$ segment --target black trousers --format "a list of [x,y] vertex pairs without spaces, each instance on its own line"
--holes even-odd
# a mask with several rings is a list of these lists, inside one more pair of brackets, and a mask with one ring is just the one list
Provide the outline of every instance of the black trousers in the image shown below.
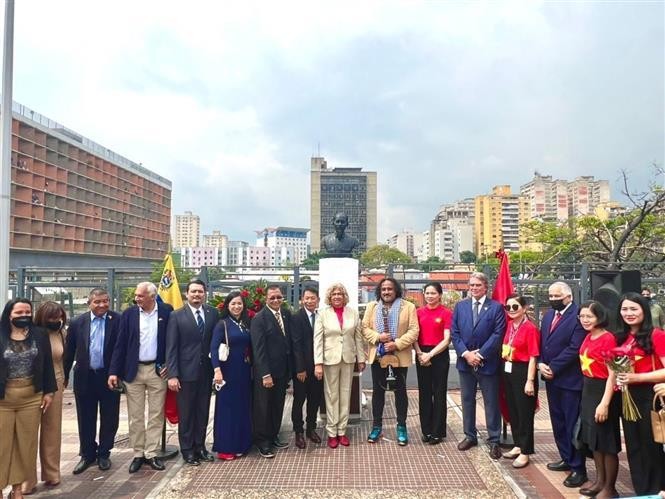
[[293,378],[293,402],[291,415],[294,433],[302,433],[304,425],[303,418],[303,406],[306,400],[306,415],[307,431],[313,431],[316,427],[317,421],[317,417],[323,394],[323,381],[315,378],[313,371],[308,373],[304,382],[299,381],[294,373]]
[[289,380],[288,376],[278,377],[273,376],[274,387],[270,388],[264,388],[262,378],[254,379],[254,395],[253,412],[254,438],[255,444],[259,447],[271,447],[273,442],[277,439],[280,430],[285,400],[286,390]]
[[[382,427],[383,412],[385,403],[386,379],[388,372],[388,368],[382,368],[377,360],[371,365],[373,386],[372,400],[373,422],[373,426]],[[408,406],[408,401],[406,389],[406,385],[407,367],[392,368],[396,379],[396,387],[394,391],[397,420],[398,425],[406,425],[406,421]]]
[[[446,437],[447,421],[447,402],[446,395],[450,358],[448,349],[432,358],[430,366],[424,367],[416,362],[419,394],[419,413],[422,434],[440,438]],[[422,352],[430,352],[434,346],[421,346]]]
[[[75,396],[80,446],[79,456],[89,461],[93,461],[100,457],[108,458],[114,445],[114,441],[118,428],[119,416],[120,394],[109,389],[107,385],[108,374],[104,368],[97,370],[89,370],[87,383],[85,388],[75,387]],[[99,444],[96,440],[97,426],[97,417],[98,411],[100,416]]]
[[652,383],[629,385],[629,390],[642,417],[635,422],[629,422],[622,418],[627,455],[633,486],[636,496],[656,494],[661,490],[665,490],[665,454],[662,444],[654,442],[650,418],[650,412],[654,395]]
[[[514,440],[515,446],[520,448],[522,454],[529,455],[534,453],[534,420],[538,390],[538,383],[537,378],[534,382],[534,396],[529,396],[525,394],[524,389],[527,379],[529,362],[512,362],[512,373],[503,372],[504,389],[509,412],[511,432]],[[503,370],[503,363],[500,368]]]
[[200,366],[198,380],[186,382],[180,381],[181,388],[177,395],[179,423],[178,427],[180,450],[183,456],[190,456],[206,449],[205,444],[205,439],[207,431],[209,412],[212,389],[212,375],[209,369],[202,362]]

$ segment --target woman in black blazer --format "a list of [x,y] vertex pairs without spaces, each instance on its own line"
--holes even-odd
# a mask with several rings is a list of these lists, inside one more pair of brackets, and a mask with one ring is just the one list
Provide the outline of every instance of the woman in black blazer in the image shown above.
[[32,306],[29,300],[17,297],[6,304],[0,318],[0,426],[3,430],[0,434],[0,490],[6,487],[12,480],[12,498],[22,498],[21,483],[35,473],[38,439],[38,432],[41,416],[48,408],[57,389],[49,338],[45,331],[32,324]]

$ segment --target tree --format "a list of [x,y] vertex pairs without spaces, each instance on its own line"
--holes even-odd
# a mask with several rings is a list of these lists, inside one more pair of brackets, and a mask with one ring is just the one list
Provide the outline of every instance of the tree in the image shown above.
[[446,263],[437,256],[431,256],[423,263],[422,268],[424,272],[429,272],[446,268]]
[[309,255],[300,265],[306,268],[315,268],[319,265],[319,260],[326,255],[322,252],[314,252]]
[[387,245],[376,245],[363,253],[360,257],[360,261],[364,266],[373,267],[377,267],[393,263],[412,263],[412,258],[406,254],[395,248],[391,248]]
[[465,250],[460,253],[460,262],[469,264],[470,263],[475,263],[477,259],[477,257],[475,253],[471,251]]

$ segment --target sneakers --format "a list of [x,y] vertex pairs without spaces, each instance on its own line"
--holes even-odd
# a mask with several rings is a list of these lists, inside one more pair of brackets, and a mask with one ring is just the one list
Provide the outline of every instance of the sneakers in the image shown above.
[[338,447],[339,441],[337,437],[328,437],[327,442],[328,447],[332,449],[334,449]]
[[397,441],[398,445],[403,446],[407,445],[408,441],[407,430],[405,425],[397,425],[396,431],[397,437]]
[[382,432],[382,428],[380,427],[374,426],[376,427],[373,427],[370,433],[367,438],[367,442],[372,443],[376,443],[381,436]]
[[345,435],[338,436],[339,445],[345,446],[349,446],[350,445],[350,441],[348,437]]

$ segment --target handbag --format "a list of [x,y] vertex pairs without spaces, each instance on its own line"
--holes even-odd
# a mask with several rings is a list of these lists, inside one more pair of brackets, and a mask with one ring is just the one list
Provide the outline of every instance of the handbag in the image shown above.
[[225,335],[225,339],[226,343],[220,343],[218,350],[218,355],[219,361],[223,362],[228,359],[230,353],[230,349],[228,343],[229,342],[228,338],[228,334],[227,325],[225,320],[223,320]]
[[[655,395],[653,401],[652,409],[650,413],[652,430],[654,441],[658,443],[665,444],[665,400],[657,395]],[[657,399],[660,403],[660,409],[656,410]]]

